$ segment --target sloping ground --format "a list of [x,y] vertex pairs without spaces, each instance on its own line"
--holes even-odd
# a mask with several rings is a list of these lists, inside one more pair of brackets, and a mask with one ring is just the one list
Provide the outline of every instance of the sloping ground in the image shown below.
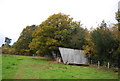
[[2,54],[0,52],[0,81],[2,78]]
[[2,76],[3,79],[117,79],[118,77],[118,75],[113,72],[100,69],[90,68],[92,67],[86,66],[87,67],[83,66],[76,66],[60,64],[55,63],[47,61],[48,59],[49,58],[35,57],[22,56],[12,55],[3,55],[3,60],[2,58],[3,62],[2,71],[3,71]]

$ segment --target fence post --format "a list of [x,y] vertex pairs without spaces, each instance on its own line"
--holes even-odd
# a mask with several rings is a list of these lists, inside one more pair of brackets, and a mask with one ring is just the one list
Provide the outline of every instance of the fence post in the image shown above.
[[108,63],[108,70],[110,65],[108,61]]
[[100,66],[100,61],[98,61],[98,69]]

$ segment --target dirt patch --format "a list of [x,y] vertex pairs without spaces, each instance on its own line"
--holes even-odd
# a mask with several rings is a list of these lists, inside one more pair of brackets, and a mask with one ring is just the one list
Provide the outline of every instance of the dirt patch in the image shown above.
[[67,67],[66,67],[59,67],[57,68],[68,69]]
[[49,61],[50,63],[54,63],[58,64],[58,62],[54,61]]
[[32,67],[33,67],[37,69],[52,69],[53,67],[45,65],[41,65],[33,64],[29,66]]
[[22,66],[24,64],[20,64],[19,67],[20,67],[18,71],[16,73],[14,79],[21,79],[22,77],[21,73],[22,74],[23,74],[25,70],[24,69]]
[[18,60],[25,60],[23,59],[15,59]]
[[59,64],[64,64],[62,62],[60,63],[56,61],[49,61],[50,63]]

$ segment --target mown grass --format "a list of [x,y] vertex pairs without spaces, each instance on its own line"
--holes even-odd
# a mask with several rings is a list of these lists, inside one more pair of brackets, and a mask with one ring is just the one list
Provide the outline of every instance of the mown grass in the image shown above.
[[2,74],[2,78],[5,79],[116,79],[118,78],[118,74],[115,73],[110,71],[94,68],[87,66],[76,66],[60,64],[50,63],[52,62],[46,61],[49,59],[45,58],[33,57],[25,56],[9,55],[3,55],[2,72],[3,70]]

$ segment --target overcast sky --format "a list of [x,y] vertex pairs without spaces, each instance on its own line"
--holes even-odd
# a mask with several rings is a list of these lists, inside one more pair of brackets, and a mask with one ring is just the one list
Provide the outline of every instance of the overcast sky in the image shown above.
[[117,11],[118,5],[118,1],[120,0],[0,0],[0,46],[4,41],[4,37],[8,37],[12,39],[12,43],[16,41],[18,38],[23,29],[24,28],[28,25],[34,25],[32,24],[38,25],[43,21],[47,19],[49,16],[55,14],[53,13],[58,13],[60,12],[66,14],[71,16],[69,17],[73,17],[75,21],[81,21],[84,27],[90,28],[91,27],[95,27],[104,19],[106,22],[111,23],[117,23],[117,21],[115,19],[115,12]]

